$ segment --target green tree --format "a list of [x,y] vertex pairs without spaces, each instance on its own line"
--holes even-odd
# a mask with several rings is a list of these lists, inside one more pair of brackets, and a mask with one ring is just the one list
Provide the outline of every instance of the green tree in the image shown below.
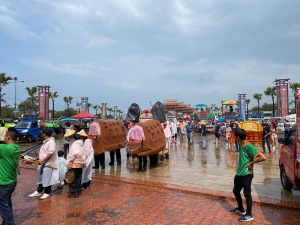
[[73,97],[69,96],[65,96],[63,99],[63,100],[67,106],[67,110],[68,109],[70,108],[70,104],[72,104]]
[[300,83],[296,82],[294,83],[290,83],[290,88],[291,88],[293,92],[294,100],[293,101],[295,105],[295,110],[296,108],[296,99],[295,94],[298,88],[299,90],[300,86]]
[[31,103],[31,108],[32,112],[36,111],[37,107],[37,87],[35,86],[31,87],[26,87],[27,92],[29,97],[28,98]]
[[107,108],[107,113],[108,111],[110,116],[113,109],[111,108]]
[[67,105],[67,109],[64,111],[67,111],[67,114],[66,112],[67,116],[73,115],[72,114],[70,108],[70,104],[72,104],[73,97],[69,96],[65,96],[63,99],[66,105]]
[[251,101],[249,100],[251,99],[246,99],[245,102],[247,107],[246,111],[247,109],[247,119],[249,116],[249,105]]
[[260,101],[262,98],[262,94],[258,93],[255,93],[253,96],[253,98],[257,100],[258,105],[256,106],[258,107],[257,110],[258,117],[259,117],[260,111]]
[[56,118],[55,117],[55,99],[59,97],[58,92],[54,91],[56,92],[49,92],[48,97],[49,95],[49,97],[52,101],[52,119]]
[[82,103],[78,102],[77,101],[76,106],[77,107],[79,114],[81,111]]
[[276,91],[276,87],[267,87],[267,88],[264,92],[265,95],[267,96],[271,96],[272,100],[272,107],[273,105],[272,109],[272,113],[274,118],[275,116],[275,101]]
[[92,104],[90,103],[87,104],[88,111],[89,113],[91,106],[92,108]]
[[0,118],[2,115],[2,102],[4,101],[2,101],[4,94],[2,94],[2,87],[6,86],[9,82],[9,81],[13,79],[12,77],[8,76],[4,73],[2,73],[4,72],[0,73]]
[[95,115],[98,115],[98,111],[100,108],[101,107],[97,105],[93,105],[92,108],[95,112]]

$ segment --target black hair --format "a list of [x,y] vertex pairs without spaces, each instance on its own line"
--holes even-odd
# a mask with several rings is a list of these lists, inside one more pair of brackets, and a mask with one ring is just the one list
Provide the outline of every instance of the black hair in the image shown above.
[[47,129],[47,128],[42,131],[42,132],[45,136],[50,137],[51,137],[53,132],[52,131],[51,129]]
[[238,129],[237,134],[238,137],[242,140],[246,140],[247,135],[245,130],[243,129]]
[[74,140],[81,140],[83,138],[78,134],[76,134],[73,136]]
[[9,130],[11,131],[7,131],[6,135],[13,141],[16,142],[18,135],[15,131]]
[[65,125],[65,126],[70,127],[71,125],[69,121],[67,121]]
[[77,125],[74,125],[74,128],[75,132],[79,132],[81,130],[79,125],[75,124]]
[[5,125],[4,121],[0,120],[0,123],[1,127],[4,127]]
[[59,157],[63,157],[64,155],[64,151],[62,150],[60,150],[57,152],[58,156]]

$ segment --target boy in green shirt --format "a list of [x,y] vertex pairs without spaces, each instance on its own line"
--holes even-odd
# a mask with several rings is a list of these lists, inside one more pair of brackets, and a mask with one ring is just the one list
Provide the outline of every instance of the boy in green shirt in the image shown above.
[[[266,160],[265,156],[257,150],[257,148],[246,140],[246,132],[244,129],[240,129],[236,132],[237,138],[238,143],[239,141],[239,162],[236,175],[234,179],[234,185],[233,192],[235,196],[236,200],[239,206],[229,211],[240,215],[244,215],[239,219],[242,223],[243,222],[253,221],[252,210],[251,184],[253,177],[253,165]],[[246,199],[247,211],[244,210],[242,199],[240,193],[243,188],[244,190],[244,195]]]
[[15,189],[17,181],[17,170],[19,162],[20,149],[18,145],[14,143],[16,142],[17,134],[13,131],[8,131],[5,136],[4,141],[5,144],[0,144],[0,214],[3,220],[3,225],[15,225],[14,221],[13,214],[11,198],[12,194]]

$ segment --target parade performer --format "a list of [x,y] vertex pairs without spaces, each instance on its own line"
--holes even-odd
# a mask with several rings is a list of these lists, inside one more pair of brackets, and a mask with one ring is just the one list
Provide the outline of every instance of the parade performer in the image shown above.
[[39,158],[38,163],[39,165],[37,169],[38,177],[38,186],[36,191],[29,195],[29,197],[40,197],[40,199],[45,199],[50,197],[52,193],[52,185],[55,185],[59,183],[58,157],[56,149],[56,145],[55,140],[52,136],[52,131],[48,129],[44,129],[42,134],[44,139],[43,145],[41,147],[39,153]]
[[86,159],[86,157],[84,153],[83,144],[83,140],[84,138],[80,132],[76,133],[73,137],[75,141],[74,141],[70,147],[69,153],[67,157],[67,166],[69,170],[73,171],[74,175],[74,180],[69,185],[69,193],[68,197],[71,198],[79,197],[81,193],[81,186],[82,172],[82,168],[85,167]]
[[112,166],[114,165],[115,159],[116,157],[117,165],[121,165],[121,154],[120,149],[118,149],[116,150],[110,151],[110,161],[109,165]]
[[167,121],[161,125],[163,126],[163,127],[166,140],[166,150],[169,151],[170,151],[171,143],[171,139],[172,137],[171,132],[170,123],[171,122]]
[[84,130],[81,130],[79,134],[83,137],[85,138],[83,148],[86,159],[86,165],[83,169],[82,174],[82,179],[81,186],[83,189],[87,188],[91,186],[92,174],[92,169],[94,154],[94,150],[92,144],[92,139],[86,134]]
[[[99,123],[98,123],[94,121],[90,124],[89,130],[89,134],[88,132],[89,139],[93,140],[97,138],[97,136],[100,136],[101,134],[101,129]],[[94,164],[95,164],[93,168],[95,169],[99,169],[100,164],[101,166],[102,167],[100,168],[105,169],[105,152],[100,153],[102,154],[94,154]]]
[[[140,146],[144,140],[145,142],[145,137],[144,132],[142,127],[138,125],[140,114],[141,111],[139,105],[135,103],[133,103],[129,108],[126,120],[129,121],[129,125],[128,125],[130,129],[129,128],[127,139],[129,143],[132,142],[137,142]],[[139,161],[138,172],[145,172],[147,169],[147,156],[138,156]]]
[[[253,177],[253,168],[254,164],[261,162],[266,160],[265,156],[260,152],[258,151],[256,147],[247,141],[246,140],[246,131],[243,129],[239,129],[236,133],[237,139],[240,146],[239,162],[236,175],[234,179],[234,185],[233,192],[237,201],[238,207],[229,211],[243,216],[239,220],[242,222],[253,221],[252,208],[251,184]],[[243,205],[242,199],[240,193],[243,188],[244,190],[244,195],[246,199],[247,210],[245,212]]]

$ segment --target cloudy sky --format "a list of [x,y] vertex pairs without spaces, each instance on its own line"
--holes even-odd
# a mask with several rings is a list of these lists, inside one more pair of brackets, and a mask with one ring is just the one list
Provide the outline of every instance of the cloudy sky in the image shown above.
[[[26,97],[25,86],[50,85],[53,91],[58,91],[60,96],[73,96],[77,102],[81,96],[89,96],[91,104],[106,102],[110,105],[117,105],[125,110],[132,102],[137,102],[144,108],[150,106],[150,102],[173,98],[193,104],[200,103],[219,104],[221,100],[236,98],[238,93],[247,93],[251,100],[254,92],[262,92],[277,78],[289,78],[294,82],[300,82],[300,0],[253,0],[249,1],[229,0],[50,0],[0,0],[0,71],[26,81],[18,84],[18,101]],[[13,84],[4,88],[8,102],[13,103],[14,95]],[[58,108],[64,109],[63,100],[58,100]],[[266,96],[263,101],[269,101]]]

